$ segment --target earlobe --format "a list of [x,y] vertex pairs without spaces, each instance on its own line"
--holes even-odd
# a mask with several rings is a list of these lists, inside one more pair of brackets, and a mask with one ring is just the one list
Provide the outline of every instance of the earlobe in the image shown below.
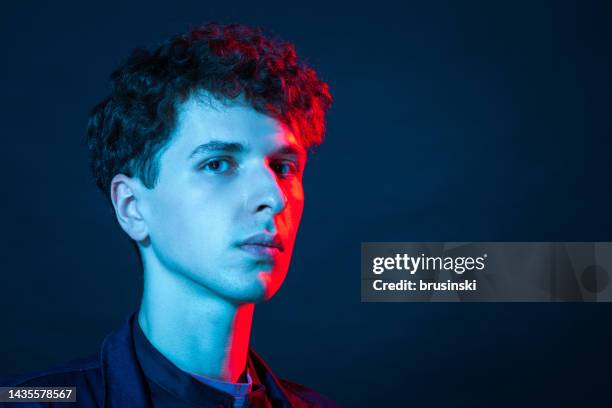
[[117,219],[122,229],[135,241],[140,242],[146,239],[148,235],[145,219],[139,209],[139,198],[137,194],[137,188],[135,180],[123,174],[116,174],[111,181],[110,190],[111,199]]

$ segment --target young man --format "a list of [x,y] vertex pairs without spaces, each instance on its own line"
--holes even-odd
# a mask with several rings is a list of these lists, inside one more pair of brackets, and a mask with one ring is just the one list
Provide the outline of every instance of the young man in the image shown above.
[[297,60],[293,46],[264,37],[259,30],[239,25],[208,24],[169,40],[154,51],[136,50],[112,75],[112,94],[93,109],[87,133],[95,181],[111,202],[120,226],[136,245],[144,273],[144,290],[140,308],[122,327],[107,337],[98,356],[20,380],[12,385],[27,386],[76,386],[78,405],[111,407],[332,406],[331,400],[296,383],[279,379],[249,346],[254,303],[270,299],[280,287],[287,273],[304,203],[302,179],[308,149],[322,142],[325,125],[324,115],[331,101],[327,85],[318,79],[314,71]]

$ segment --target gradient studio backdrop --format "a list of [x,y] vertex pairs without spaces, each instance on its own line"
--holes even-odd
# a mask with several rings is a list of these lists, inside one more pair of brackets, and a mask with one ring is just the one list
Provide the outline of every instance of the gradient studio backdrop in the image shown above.
[[38,2],[3,5],[0,13],[2,50],[1,79],[2,187],[0,376],[44,368],[97,350],[102,340],[136,307],[141,291],[136,256],[89,176],[84,134],[88,112],[109,90],[108,74],[136,46],[155,44],[165,37],[204,21],[239,22],[263,26],[295,45],[330,85],[335,101],[331,111],[326,143],[311,158],[305,179],[306,207],[289,276],[275,299],[256,308],[252,344],[278,374],[313,387],[348,407],[403,406],[515,406],[521,403],[592,405],[611,401],[607,369],[612,362],[611,304],[368,304],[360,302],[360,242],[365,241],[612,241],[610,141],[612,12],[609,2],[454,2],[366,3],[166,1],[78,3]]

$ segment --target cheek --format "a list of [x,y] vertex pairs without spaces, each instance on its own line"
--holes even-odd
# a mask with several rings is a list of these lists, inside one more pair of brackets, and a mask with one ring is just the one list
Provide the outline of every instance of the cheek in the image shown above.
[[292,209],[292,217],[295,221],[297,227],[299,224],[302,214],[304,206],[304,198],[303,185],[300,179],[300,182],[295,184],[289,191],[288,198],[288,203]]
[[287,206],[283,212],[279,214],[282,218],[282,221],[278,224],[285,229],[285,234],[289,236],[294,236],[297,232],[300,222],[304,205],[304,197],[301,183],[296,183],[285,190],[285,192],[287,199]]
[[293,225],[294,233],[297,233],[301,219],[303,211],[304,204],[303,200],[298,202],[297,202],[290,206],[290,212],[291,224]]
[[228,208],[219,204],[219,200],[211,200],[202,192],[191,189],[174,190],[170,191],[160,191],[156,200],[152,201],[150,210],[151,214],[150,233],[152,242],[159,248],[165,248],[172,253],[171,256],[180,256],[180,253],[187,254],[200,253],[205,249],[213,250],[216,244],[220,243],[225,235],[225,230],[228,224],[227,217]]

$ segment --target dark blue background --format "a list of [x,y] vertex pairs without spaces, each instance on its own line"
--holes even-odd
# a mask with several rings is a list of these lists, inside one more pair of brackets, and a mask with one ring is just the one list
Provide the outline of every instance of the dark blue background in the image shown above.
[[1,21],[2,237],[0,376],[44,367],[90,353],[138,304],[141,280],[133,250],[90,178],[83,133],[90,108],[109,92],[108,74],[135,46],[154,44],[193,25],[211,20],[259,25],[292,42],[329,83],[335,100],[329,115],[327,141],[311,158],[305,181],[306,208],[290,274],[276,298],[256,309],[252,343],[278,374],[315,388],[347,406],[498,406],[570,404],[580,406],[610,403],[609,371],[612,362],[610,304],[360,304],[360,241],[612,241],[610,171],[612,13],[608,2],[395,2],[348,3],[322,2],[151,1],[127,4],[117,2],[73,3],[41,2],[1,7]]

